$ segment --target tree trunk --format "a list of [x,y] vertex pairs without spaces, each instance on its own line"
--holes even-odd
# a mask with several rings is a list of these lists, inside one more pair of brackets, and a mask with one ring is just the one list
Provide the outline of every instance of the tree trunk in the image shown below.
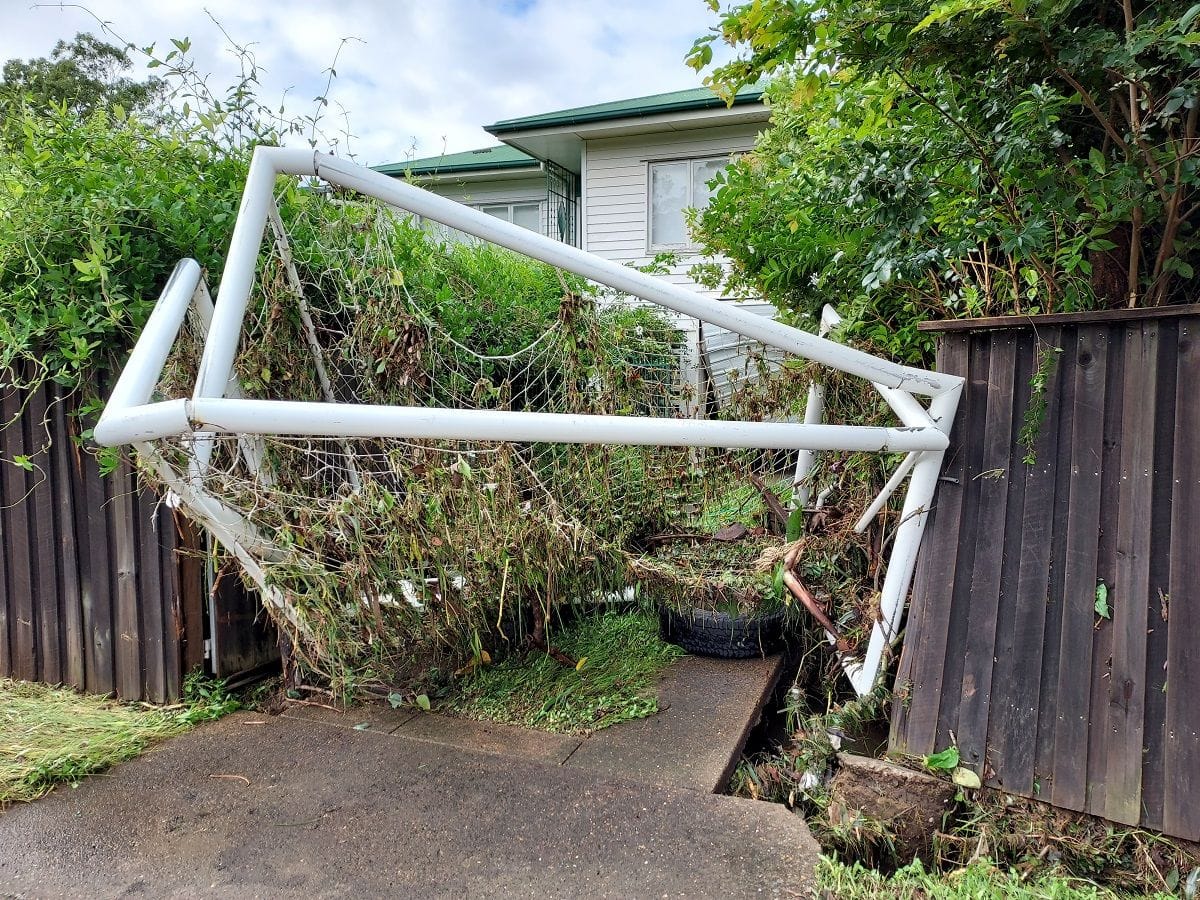
[[1129,298],[1129,263],[1132,246],[1130,224],[1120,224],[1103,237],[1116,245],[1113,249],[1104,251],[1088,251],[1088,260],[1092,267],[1090,283],[1098,305],[1105,308],[1121,308],[1127,305]]

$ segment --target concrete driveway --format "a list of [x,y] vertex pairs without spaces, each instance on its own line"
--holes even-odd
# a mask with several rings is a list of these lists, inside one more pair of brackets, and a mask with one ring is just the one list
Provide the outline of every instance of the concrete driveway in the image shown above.
[[168,742],[155,751],[80,784],[0,815],[0,896],[25,897],[715,897],[808,897],[817,848],[802,820],[781,807],[697,791],[646,784],[585,767],[567,767],[552,753],[492,739],[484,751],[453,745],[454,720],[421,732],[424,738],[396,733],[383,713],[364,718],[357,729],[314,719],[239,713]]

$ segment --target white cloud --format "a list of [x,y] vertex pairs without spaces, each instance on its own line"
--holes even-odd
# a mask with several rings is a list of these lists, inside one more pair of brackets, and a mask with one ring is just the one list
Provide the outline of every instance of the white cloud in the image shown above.
[[[381,0],[311,0],[281,4],[228,0],[210,0],[206,3],[156,0],[96,0],[87,5],[119,34],[137,45],[167,45],[169,38],[188,36],[200,68],[213,72],[213,85],[229,85],[234,75],[234,59],[207,9],[238,43],[251,43],[262,71],[262,96],[275,105],[286,91],[289,111],[310,112],[325,86],[325,74],[343,37],[360,38],[343,47],[331,91],[327,127],[336,131],[342,126],[339,105],[349,111],[353,151],[367,164],[401,160],[413,146],[418,157],[494,144],[480,126],[500,119],[696,86],[701,79],[682,63],[690,43],[716,22],[703,0],[609,0],[595,3],[584,0],[456,0],[388,2]],[[95,19],[78,7],[51,5],[29,7],[21,0],[0,0],[0,60],[47,55],[57,40],[98,29]]]

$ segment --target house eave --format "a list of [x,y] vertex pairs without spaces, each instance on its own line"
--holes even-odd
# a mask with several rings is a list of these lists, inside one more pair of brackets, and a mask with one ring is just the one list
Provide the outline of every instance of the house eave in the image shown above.
[[[551,125],[517,131],[490,132],[510,146],[539,159],[550,160],[578,174],[584,142],[597,139],[677,132],[741,125],[766,125],[770,118],[770,109],[761,103],[737,105],[733,107],[709,107],[620,118],[604,118],[580,124]],[[488,126],[489,131],[496,126]]]

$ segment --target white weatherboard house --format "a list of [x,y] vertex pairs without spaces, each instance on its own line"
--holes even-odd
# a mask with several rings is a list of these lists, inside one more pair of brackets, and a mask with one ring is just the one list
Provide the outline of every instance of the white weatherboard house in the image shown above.
[[[687,232],[684,209],[707,206],[710,194],[707,184],[734,155],[751,150],[770,117],[759,87],[739,91],[731,106],[704,87],[499,121],[484,128],[504,143],[493,147],[376,167],[383,173],[408,178],[437,193],[622,264],[644,265],[665,251],[676,255],[678,262],[660,276],[720,299],[720,293],[696,285],[685,273],[700,257]],[[736,335],[689,319],[687,333],[693,381],[719,393],[725,380],[719,375],[737,367],[744,358]],[[742,301],[747,308],[766,315],[774,311],[767,303]]]

